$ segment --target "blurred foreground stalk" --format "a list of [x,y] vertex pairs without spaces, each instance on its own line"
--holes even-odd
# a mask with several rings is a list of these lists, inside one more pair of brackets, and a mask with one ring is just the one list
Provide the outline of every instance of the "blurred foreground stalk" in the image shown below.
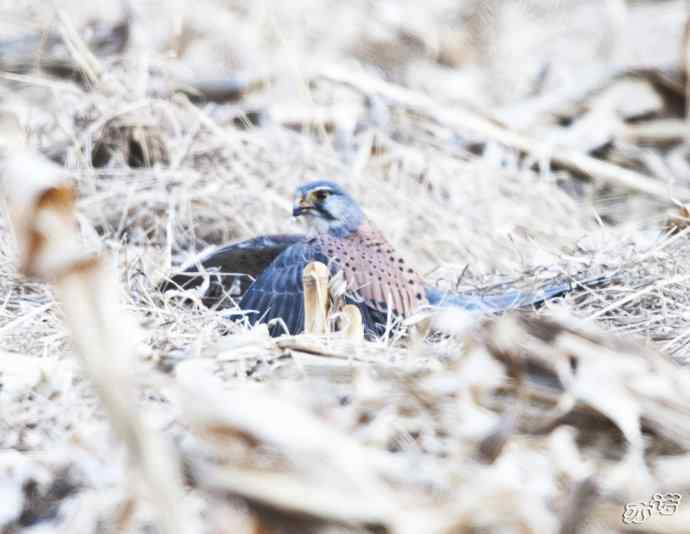
[[75,194],[71,181],[65,178],[65,170],[24,146],[23,133],[14,115],[0,112],[0,174],[10,220],[17,244],[20,270],[28,276],[34,276],[51,283],[64,315],[64,320],[70,330],[75,350],[102,403],[115,431],[127,445],[133,467],[148,486],[148,497],[158,509],[158,521],[161,531],[170,534],[182,532],[184,525],[180,503],[183,495],[179,469],[172,450],[144,425],[136,405],[137,393],[133,384],[135,325],[119,306],[119,290],[116,277],[102,257],[84,250],[74,210]]

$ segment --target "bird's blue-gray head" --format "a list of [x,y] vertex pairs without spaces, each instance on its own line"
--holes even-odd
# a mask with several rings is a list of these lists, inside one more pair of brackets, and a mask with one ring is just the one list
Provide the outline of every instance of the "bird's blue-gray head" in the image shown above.
[[319,233],[327,233],[340,237],[345,237],[358,229],[364,219],[362,210],[350,195],[338,185],[325,179],[308,183],[297,188],[294,201],[293,216],[298,217],[303,217],[311,229]]

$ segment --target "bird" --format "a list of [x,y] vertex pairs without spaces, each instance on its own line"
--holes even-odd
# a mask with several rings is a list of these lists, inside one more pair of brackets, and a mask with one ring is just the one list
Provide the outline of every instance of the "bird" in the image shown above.
[[407,260],[390,244],[353,198],[343,187],[330,180],[315,180],[296,188],[292,216],[305,220],[308,230],[307,234],[285,234],[267,235],[223,246],[203,256],[160,285],[159,290],[199,288],[204,304],[221,308],[236,305],[245,312],[250,324],[269,323],[271,335],[298,334],[304,330],[304,307],[302,273],[307,264],[317,261],[327,265],[332,275],[341,274],[347,285],[346,301],[359,307],[366,336],[375,337],[383,333],[390,316],[398,320],[406,319],[424,307],[455,307],[472,312],[493,313],[538,305],[572,291],[579,284],[566,280],[551,284],[538,291],[527,292],[512,290],[493,295],[450,293],[429,285]]

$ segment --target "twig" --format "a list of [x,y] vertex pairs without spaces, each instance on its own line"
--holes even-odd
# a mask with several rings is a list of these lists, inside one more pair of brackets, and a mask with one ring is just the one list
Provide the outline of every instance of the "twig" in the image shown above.
[[57,14],[61,23],[60,29],[64,42],[75,62],[81,69],[91,84],[95,85],[99,80],[103,70],[99,62],[91,52],[83,41],[74,27],[68,15],[63,10],[58,10]]

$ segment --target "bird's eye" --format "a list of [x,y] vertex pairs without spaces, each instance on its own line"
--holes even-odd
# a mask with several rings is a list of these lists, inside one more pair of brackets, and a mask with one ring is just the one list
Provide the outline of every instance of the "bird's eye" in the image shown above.
[[324,190],[316,190],[314,194],[316,199],[319,201],[323,201],[324,200],[328,197],[329,193],[328,191]]

